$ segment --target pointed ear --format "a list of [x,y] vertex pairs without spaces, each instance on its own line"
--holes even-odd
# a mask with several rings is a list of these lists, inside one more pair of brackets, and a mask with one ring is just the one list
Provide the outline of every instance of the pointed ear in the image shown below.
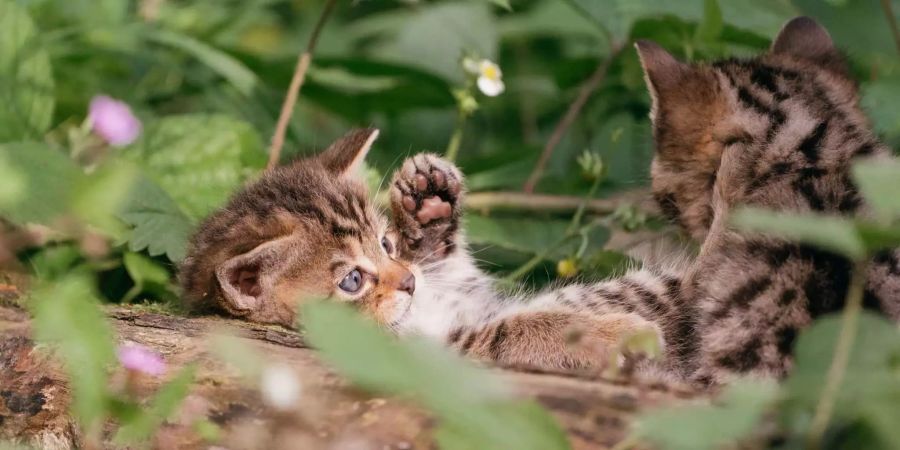
[[369,151],[373,143],[379,134],[379,130],[372,128],[352,130],[336,141],[330,146],[318,157],[322,164],[330,171],[336,175],[341,176],[356,176],[366,155]]
[[635,45],[645,77],[645,81],[649,90],[653,104],[651,113],[655,116],[661,97],[666,97],[671,91],[683,88],[682,79],[689,71],[689,67],[685,64],[680,62],[663,48],[654,42],[647,40],[637,40]]
[[223,293],[227,308],[231,313],[241,316],[246,315],[261,308],[264,299],[271,298],[278,278],[285,268],[288,258],[284,257],[290,245],[290,236],[265,242],[245,253],[232,257],[216,268],[216,277]]
[[840,54],[834,46],[833,42],[828,32],[812,18],[801,16],[788,21],[783,27],[773,42],[770,51],[774,54],[780,54],[807,59],[823,63],[829,63],[835,60],[840,60]]

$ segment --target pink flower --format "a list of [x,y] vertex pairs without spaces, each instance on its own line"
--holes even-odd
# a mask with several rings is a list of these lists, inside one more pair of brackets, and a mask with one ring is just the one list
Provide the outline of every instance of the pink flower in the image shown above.
[[159,354],[141,345],[129,343],[118,347],[117,352],[117,356],[122,366],[129,370],[149,375],[157,376],[166,372],[166,364]]
[[141,123],[133,114],[129,106],[125,103],[104,95],[98,95],[91,100],[89,108],[89,117],[93,131],[112,146],[120,147],[132,143],[141,133]]

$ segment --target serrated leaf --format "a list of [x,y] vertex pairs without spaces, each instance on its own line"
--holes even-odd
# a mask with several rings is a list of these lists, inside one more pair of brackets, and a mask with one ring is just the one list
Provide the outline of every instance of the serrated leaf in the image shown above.
[[190,364],[181,369],[177,375],[161,386],[152,399],[148,408],[144,409],[132,420],[124,424],[118,431],[114,439],[117,444],[133,444],[147,441],[165,420],[174,414],[187,395],[196,371],[196,365]]
[[224,203],[234,190],[241,186],[248,178],[257,174],[266,162],[260,137],[253,128],[246,123],[227,116],[197,114],[166,117],[148,126],[141,140],[121,153],[124,157],[134,161],[143,168],[146,175],[164,189],[186,214],[193,219],[200,219]]
[[778,394],[777,384],[755,381],[744,380],[733,383],[725,389],[721,397],[721,405],[711,405],[676,407],[647,412],[637,419],[636,426],[636,435],[669,450],[700,450],[722,448],[734,442],[752,432]]
[[45,224],[62,214],[68,212],[73,193],[72,187],[85,182],[85,176],[81,171],[64,153],[41,143],[24,142],[0,144],[0,153],[11,169],[21,177],[18,182],[23,183],[17,188],[22,194],[17,200],[6,205],[0,205],[0,213],[9,220],[18,223],[32,222]]
[[54,86],[50,60],[39,39],[38,31],[28,13],[15,2],[8,0],[0,0],[0,142],[40,137],[50,126],[54,107]]
[[51,285],[42,286],[34,293],[31,301],[36,338],[53,346],[64,361],[74,399],[73,409],[76,416],[84,427],[89,429],[103,421],[106,411],[108,378],[107,370],[114,360],[113,335],[91,286],[92,281],[87,276],[76,274],[57,280]]
[[866,247],[853,221],[848,219],[817,214],[803,213],[779,213],[763,209],[746,207],[733,212],[730,223],[741,229],[766,234],[813,245],[821,248],[839,253],[853,259],[858,259],[866,255]]
[[181,210],[168,194],[152,181],[145,179],[139,179],[136,186],[132,190],[119,216],[124,222],[133,227],[130,234],[127,238],[129,249],[136,252],[146,250],[152,256],[165,255],[173,262],[180,262],[185,257],[187,241],[193,229],[194,224]]
[[889,160],[870,160],[857,162],[851,169],[853,179],[866,201],[880,218],[890,221],[900,216],[900,173],[900,162],[891,159]]

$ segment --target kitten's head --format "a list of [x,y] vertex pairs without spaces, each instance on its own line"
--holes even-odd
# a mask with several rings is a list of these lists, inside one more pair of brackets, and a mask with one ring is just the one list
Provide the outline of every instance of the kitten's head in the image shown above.
[[708,64],[687,64],[679,61],[656,43],[639,40],[636,45],[652,100],[651,114],[656,150],[651,170],[654,195],[663,212],[698,240],[702,240],[708,231],[713,217],[711,198],[723,151],[733,145],[768,145],[774,132],[772,125],[801,108],[824,109],[830,103],[856,104],[856,87],[845,71],[843,60],[825,29],[809,18],[799,16],[785,24],[767,53],[748,60],[726,60]]
[[191,239],[187,256],[181,267],[180,276],[186,298],[197,307],[219,310],[257,322],[293,325],[297,304],[306,299],[331,298],[351,302],[387,327],[398,322],[409,308],[416,281],[406,263],[396,260],[395,238],[386,221],[370,204],[366,187],[359,172],[361,162],[379,133],[376,129],[351,131],[320,154],[270,171],[234,195],[226,206],[206,219]]

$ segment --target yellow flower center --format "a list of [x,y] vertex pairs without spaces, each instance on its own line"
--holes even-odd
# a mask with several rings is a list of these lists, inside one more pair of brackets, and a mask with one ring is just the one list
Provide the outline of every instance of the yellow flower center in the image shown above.
[[495,66],[489,65],[482,68],[482,76],[492,80],[496,80],[499,79],[499,72]]

